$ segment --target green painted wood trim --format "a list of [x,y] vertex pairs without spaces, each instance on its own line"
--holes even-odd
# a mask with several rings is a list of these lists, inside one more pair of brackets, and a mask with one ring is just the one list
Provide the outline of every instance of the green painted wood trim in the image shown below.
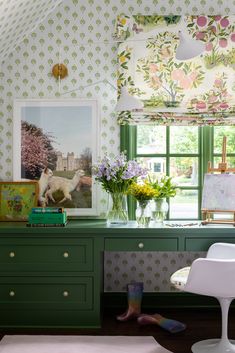
[[208,161],[212,161],[213,155],[213,130],[212,128],[208,126],[204,126],[203,128],[202,141],[202,152],[203,156],[202,173],[202,181],[203,183],[203,178],[205,173],[207,173],[208,165]]
[[[137,146],[136,147],[137,139],[137,130],[136,126],[126,125],[120,127],[120,150],[125,152],[127,156],[128,160],[134,159],[136,158]],[[128,215],[130,220],[135,220],[135,216],[136,202],[133,197],[128,196]]]
[[126,152],[127,156],[128,159],[132,159],[136,157],[136,144],[137,140],[136,137],[137,131],[136,126],[125,125],[120,127],[120,150]]

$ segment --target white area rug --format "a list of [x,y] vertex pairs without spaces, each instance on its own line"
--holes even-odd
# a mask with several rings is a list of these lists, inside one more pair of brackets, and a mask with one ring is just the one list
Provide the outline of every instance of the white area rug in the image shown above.
[[26,335],[8,335],[3,337],[0,343],[0,353],[107,353],[172,353],[161,346],[150,336],[74,336],[54,336]]

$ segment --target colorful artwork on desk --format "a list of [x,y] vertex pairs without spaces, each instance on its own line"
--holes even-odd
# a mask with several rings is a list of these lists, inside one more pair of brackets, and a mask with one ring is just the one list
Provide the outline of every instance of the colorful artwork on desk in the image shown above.
[[216,211],[220,210],[221,211],[235,211],[235,174],[206,174],[205,176],[202,197],[202,209],[212,210]]
[[38,194],[38,182],[0,182],[0,221],[27,221],[31,208],[37,206]]

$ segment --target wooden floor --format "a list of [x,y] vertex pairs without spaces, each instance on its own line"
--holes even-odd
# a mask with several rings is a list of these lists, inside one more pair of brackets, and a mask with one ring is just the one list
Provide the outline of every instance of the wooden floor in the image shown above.
[[[76,335],[119,335],[142,336],[152,336],[163,346],[174,353],[190,353],[192,344],[197,341],[210,338],[216,338],[220,337],[220,333],[221,317],[219,309],[172,309],[170,310],[162,309],[158,312],[164,316],[169,318],[178,320],[186,323],[187,329],[183,332],[175,334],[171,334],[156,326],[145,326],[141,327],[137,324],[136,320],[123,323],[116,321],[115,316],[117,313],[106,312],[103,318],[102,327],[99,329],[53,330],[34,330],[0,331],[0,338],[5,334],[49,334],[53,335],[57,334]],[[231,309],[229,315],[229,337],[235,338],[235,309]]]

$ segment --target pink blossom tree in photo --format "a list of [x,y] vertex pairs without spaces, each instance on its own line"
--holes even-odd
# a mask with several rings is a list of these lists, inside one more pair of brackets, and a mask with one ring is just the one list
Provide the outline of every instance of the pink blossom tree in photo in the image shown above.
[[52,145],[53,137],[48,134],[44,133],[42,129],[36,126],[25,121],[22,121],[21,126],[21,176],[24,178],[35,179],[39,178],[42,170],[46,167],[53,169],[55,168],[57,158],[56,153]]

